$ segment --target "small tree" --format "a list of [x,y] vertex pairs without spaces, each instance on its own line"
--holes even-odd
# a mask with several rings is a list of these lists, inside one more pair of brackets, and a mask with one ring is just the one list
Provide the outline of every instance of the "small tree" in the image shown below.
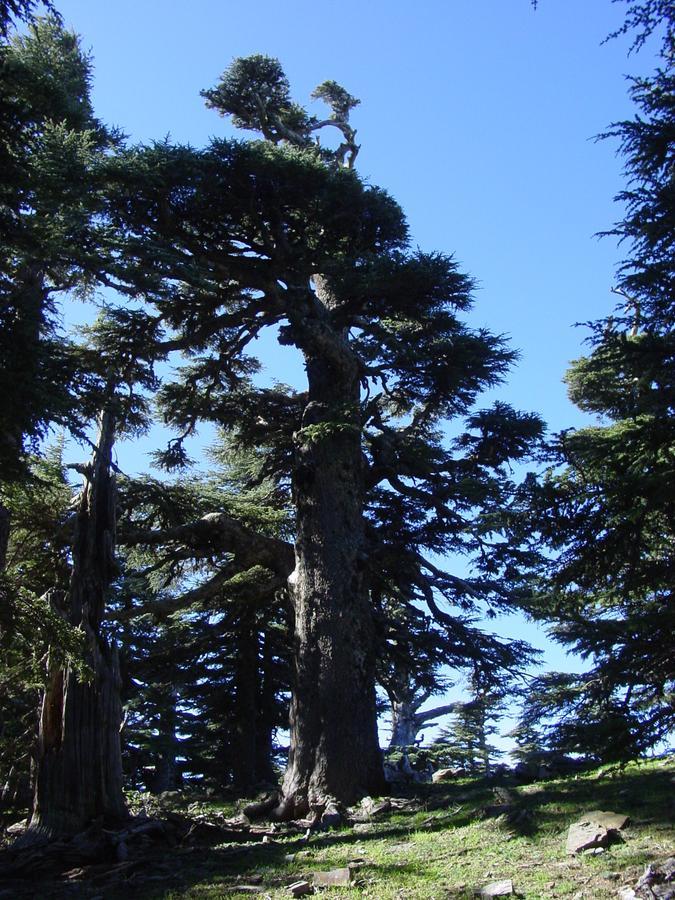
[[494,683],[494,678],[486,678],[476,671],[470,681],[471,698],[466,702],[457,704],[451,724],[442,731],[434,747],[436,756],[442,755],[447,764],[457,765],[472,773],[490,774],[493,762],[501,756],[502,752],[490,742],[490,738],[498,732],[497,723],[503,714],[506,696],[505,687]]

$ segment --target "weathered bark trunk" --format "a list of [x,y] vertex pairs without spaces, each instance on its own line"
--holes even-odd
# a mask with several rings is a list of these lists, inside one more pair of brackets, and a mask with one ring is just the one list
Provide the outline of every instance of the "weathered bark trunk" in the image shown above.
[[86,643],[86,661],[91,673],[90,681],[82,679],[70,668],[63,669],[58,660],[52,657],[40,717],[34,808],[26,842],[40,838],[50,839],[76,833],[98,816],[112,822],[126,816],[123,796],[120,742],[121,710],[119,661],[116,648],[110,646],[100,631],[106,597],[114,572],[115,486],[111,470],[114,421],[111,411],[102,413],[98,445],[85,476],[85,484],[79,505],[73,550],[73,568],[67,598],[67,615],[71,623],[84,631]]
[[415,713],[415,707],[412,702],[404,700],[394,700],[391,702],[392,710],[392,734],[390,742],[390,747],[408,747],[414,745],[419,729],[418,721]]
[[289,762],[283,785],[283,799],[277,814],[281,817],[294,817],[324,807],[329,797],[350,804],[367,793],[380,793],[384,788],[382,760],[378,743],[374,679],[374,640],[372,614],[364,573],[363,483],[360,410],[360,369],[346,336],[332,327],[328,313],[333,302],[323,278],[315,278],[317,293],[315,307],[299,327],[308,378],[308,401],[297,439],[293,489],[297,516],[296,567],[290,579],[295,619],[294,650],[294,685],[290,716],[291,730]]
[[479,722],[478,735],[478,752],[481,760],[483,772],[487,776],[489,776],[491,771],[491,764],[485,726],[485,718],[483,714]]
[[418,713],[419,708],[430,698],[428,692],[418,697],[413,691],[400,689],[395,695],[390,693],[389,697],[392,710],[392,736],[389,744],[390,748],[411,746],[416,743],[418,734],[425,725],[433,724],[432,720],[456,710],[458,704],[452,703],[443,705]]

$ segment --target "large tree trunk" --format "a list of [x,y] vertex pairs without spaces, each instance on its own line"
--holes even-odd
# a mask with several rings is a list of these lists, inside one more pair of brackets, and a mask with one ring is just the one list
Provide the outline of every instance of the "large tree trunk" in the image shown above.
[[317,297],[310,316],[300,324],[308,381],[308,401],[297,439],[293,489],[297,515],[296,567],[289,581],[294,606],[294,682],[290,716],[291,734],[288,766],[283,785],[283,799],[277,814],[281,817],[298,816],[323,808],[331,797],[349,805],[367,793],[380,793],[384,787],[382,760],[378,742],[375,704],[373,619],[364,573],[363,483],[360,410],[360,370],[346,336],[332,327],[328,313],[332,301],[323,279],[316,277]]
[[82,830],[94,817],[115,822],[126,815],[122,789],[120,729],[122,719],[119,664],[116,648],[110,646],[100,630],[108,590],[114,573],[115,485],[111,470],[114,421],[111,411],[105,411],[101,418],[99,440],[92,462],[85,471],[85,483],[79,506],[73,548],[73,568],[64,612],[72,624],[82,629],[86,644],[85,661],[90,670],[90,678],[84,678],[71,668],[62,668],[58,659],[52,655],[48,679],[41,710],[33,816],[26,840],[70,835]]

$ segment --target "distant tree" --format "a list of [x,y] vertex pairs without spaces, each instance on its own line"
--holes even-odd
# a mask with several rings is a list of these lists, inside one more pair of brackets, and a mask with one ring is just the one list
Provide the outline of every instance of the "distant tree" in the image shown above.
[[437,759],[442,759],[446,765],[458,766],[472,773],[490,774],[493,762],[503,754],[490,740],[498,731],[497,724],[504,713],[507,691],[505,683],[497,683],[493,673],[487,675],[477,671],[470,680],[469,689],[470,696],[468,701],[456,704],[450,724],[442,730],[437,740],[431,747]]
[[63,458],[63,442],[47,449],[43,458],[34,458],[29,465],[29,478],[0,485],[0,502],[12,517],[13,527],[8,543],[3,583],[3,601],[0,607],[0,781],[3,805],[11,803],[28,804],[31,762],[36,738],[36,711],[44,681],[44,658],[50,646],[64,658],[70,658],[75,666],[81,663],[82,647],[81,636],[67,625],[50,604],[50,592],[63,590],[67,587],[70,571],[71,523],[73,490],[68,481]]
[[125,816],[120,750],[120,678],[116,644],[106,634],[107,604],[117,572],[116,549],[117,502],[113,448],[116,436],[138,432],[145,425],[148,409],[144,395],[155,386],[152,368],[143,359],[134,343],[133,329],[127,328],[126,343],[109,344],[110,320],[104,314],[88,332],[88,346],[80,349],[83,367],[88,373],[88,391],[80,396],[80,415],[96,420],[98,431],[90,463],[74,466],[82,475],[83,485],[75,503],[75,512],[67,532],[70,565],[67,577],[43,598],[81,640],[80,659],[65,656],[60,645],[50,645],[40,711],[32,818],[23,843],[77,833],[97,816],[113,820]]
[[435,718],[445,715],[454,708],[454,704],[441,704],[425,711],[420,710],[432,696],[442,693],[449,686],[447,677],[440,672],[443,664],[448,664],[447,644],[443,640],[443,636],[429,615],[407,605],[389,603],[384,606],[386,617],[384,627],[386,635],[384,645],[378,655],[377,680],[386,693],[390,706],[392,732],[389,745],[389,749],[410,747],[416,743],[418,734],[426,723],[432,723]]
[[386,626],[386,642],[379,654],[377,679],[387,694],[391,706],[392,728],[390,747],[409,747],[416,743],[420,729],[436,724],[434,720],[449,714],[462,715],[468,703],[459,701],[423,708],[432,697],[448,690],[448,678],[464,672],[472,673],[471,683],[488,682],[492,685],[491,692],[495,697],[515,690],[515,683],[538,655],[525,641],[506,642],[474,626],[456,611],[440,625],[430,616],[411,606],[396,608],[389,604]]

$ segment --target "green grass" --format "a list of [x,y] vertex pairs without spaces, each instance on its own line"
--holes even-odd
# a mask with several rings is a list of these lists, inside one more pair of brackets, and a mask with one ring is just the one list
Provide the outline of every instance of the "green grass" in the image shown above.
[[[380,900],[428,900],[472,897],[475,888],[496,880],[511,879],[519,898],[574,897],[580,895],[591,900],[616,897],[619,886],[635,883],[649,861],[661,859],[675,852],[672,814],[675,762],[636,762],[621,770],[603,769],[580,776],[515,788],[527,816],[513,827],[502,817],[484,818],[484,808],[495,803],[490,785],[465,780],[446,786],[424,786],[420,791],[421,810],[410,813],[391,813],[357,833],[351,827],[310,837],[308,845],[299,847],[296,838],[281,839],[272,847],[256,846],[228,861],[228,847],[213,848],[205,872],[183,870],[181,888],[145,895],[166,900],[213,900],[220,897],[237,896],[237,885],[256,883],[271,900],[290,897],[287,886],[292,880],[310,879],[313,872],[352,865],[353,886],[325,890],[331,900],[344,897]],[[598,856],[569,857],[564,849],[568,826],[586,810],[601,808],[631,815],[623,840]]]
[[[475,889],[495,880],[511,879],[517,896],[529,900],[540,898],[583,898],[587,900],[615,900],[619,887],[636,883],[648,862],[675,854],[672,816],[675,787],[675,757],[632,764],[622,769],[605,768],[579,776],[508,788],[517,795],[518,816],[510,821],[487,808],[498,803],[490,783],[466,779],[447,785],[422,785],[406,792],[411,809],[394,811],[361,826],[311,834],[307,841],[297,834],[284,835],[281,829],[269,843],[178,846],[168,851],[148,844],[139,864],[113,878],[99,867],[72,881],[46,884],[33,896],[97,898],[107,900],[214,900],[218,898],[251,896],[240,888],[258,888],[260,898],[289,899],[288,884],[303,879],[311,881],[314,872],[350,866],[354,877],[349,887],[322,889],[328,900],[367,898],[378,900],[454,900],[473,897]],[[597,856],[568,857],[564,848],[567,829],[583,812],[595,808],[631,815],[623,840]],[[143,795],[132,798],[135,810],[145,809],[153,815],[171,812],[218,819],[235,813],[232,801],[175,795],[158,802]]]

